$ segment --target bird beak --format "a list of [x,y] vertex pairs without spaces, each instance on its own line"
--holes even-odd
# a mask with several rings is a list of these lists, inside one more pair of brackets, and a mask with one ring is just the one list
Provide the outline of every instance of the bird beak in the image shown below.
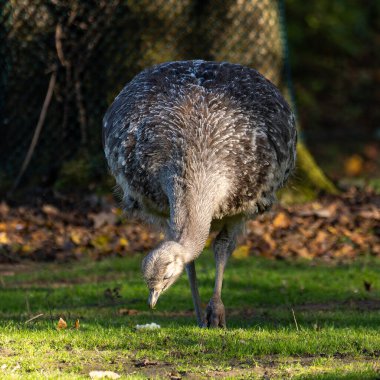
[[148,300],[148,303],[151,309],[155,309],[154,308],[156,304],[158,299],[161,292],[151,288]]

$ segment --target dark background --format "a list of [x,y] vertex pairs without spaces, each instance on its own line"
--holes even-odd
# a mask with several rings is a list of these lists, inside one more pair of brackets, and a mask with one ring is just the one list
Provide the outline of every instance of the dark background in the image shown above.
[[0,124],[0,191],[8,196],[19,174],[36,128],[52,73],[56,72],[54,91],[41,132],[31,159],[17,186],[17,191],[45,188],[67,191],[109,189],[112,183],[108,176],[101,146],[101,119],[107,107],[124,84],[143,68],[162,61],[198,58],[238,62],[257,68],[278,85],[291,98],[292,88],[301,128],[301,135],[322,168],[336,183],[348,179],[353,182],[370,181],[375,188],[379,188],[380,94],[380,2],[331,0],[313,1],[290,0],[278,2],[274,0],[242,1],[70,1],[4,1],[0,16],[2,41],[0,55],[1,73]]

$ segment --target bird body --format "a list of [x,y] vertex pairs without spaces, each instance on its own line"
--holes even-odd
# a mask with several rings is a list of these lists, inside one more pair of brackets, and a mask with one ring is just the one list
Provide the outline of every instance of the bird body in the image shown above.
[[[122,190],[125,208],[145,220],[159,224],[165,228],[167,240],[148,255],[143,264],[144,275],[153,298],[171,285],[186,266],[193,291],[195,279],[191,281],[192,264],[203,248],[211,227],[215,224],[222,230],[215,242],[225,254],[214,256],[230,256],[239,230],[244,221],[268,209],[275,200],[275,191],[284,184],[295,165],[296,130],[293,114],[277,88],[255,70],[236,64],[199,61],[166,62],[139,73],[121,92],[105,115],[103,123],[103,141],[106,157],[111,171]],[[193,294],[196,310],[199,305],[195,288]]]

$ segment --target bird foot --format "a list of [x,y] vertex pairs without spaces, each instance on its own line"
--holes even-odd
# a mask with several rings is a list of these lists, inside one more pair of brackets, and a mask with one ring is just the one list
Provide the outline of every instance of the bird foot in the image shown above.
[[225,313],[225,309],[222,300],[219,298],[211,298],[206,309],[206,314],[204,323],[204,327],[208,327],[217,328],[217,327],[224,328],[226,327]]

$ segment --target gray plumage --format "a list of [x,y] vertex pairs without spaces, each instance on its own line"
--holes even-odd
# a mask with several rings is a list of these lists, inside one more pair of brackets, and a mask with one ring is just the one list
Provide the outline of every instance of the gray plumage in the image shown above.
[[[139,73],[121,92],[105,115],[103,123],[103,141],[106,157],[112,173],[123,192],[123,199],[126,209],[146,220],[165,227],[167,240],[146,257],[143,263],[144,276],[150,290],[150,305],[154,306],[160,293],[174,283],[186,266],[189,276],[198,322],[213,326],[225,326],[224,308],[220,297],[224,268],[231,253],[235,246],[236,238],[245,220],[270,208],[275,200],[275,193],[286,181],[295,164],[296,131],[293,113],[277,88],[255,70],[235,64],[200,61],[166,62]],[[194,261],[201,252],[212,227],[221,230],[213,245],[217,264],[216,284],[213,297],[208,305],[205,323],[201,316],[199,297],[196,284]]]

